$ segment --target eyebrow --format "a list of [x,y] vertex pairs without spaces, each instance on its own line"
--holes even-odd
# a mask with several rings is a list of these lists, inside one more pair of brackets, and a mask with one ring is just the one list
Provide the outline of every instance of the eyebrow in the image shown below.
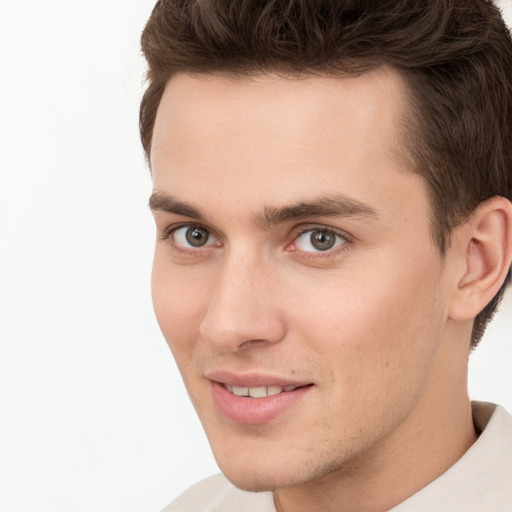
[[200,210],[186,203],[180,201],[169,195],[158,192],[154,192],[150,197],[148,204],[152,212],[163,211],[169,213],[180,215],[201,220],[205,218],[204,217]]
[[[378,219],[377,210],[370,206],[341,194],[316,197],[311,200],[297,201],[281,207],[265,207],[262,212],[253,217],[253,223],[264,229],[293,220],[302,220],[313,217],[356,217]],[[149,207],[153,212],[162,211],[201,220],[206,218],[200,209],[178,200],[172,196],[159,192],[154,192],[149,199]]]
[[342,195],[338,194],[318,197],[312,200],[304,201],[298,201],[288,206],[276,208],[272,207],[265,207],[262,213],[257,215],[254,220],[256,224],[263,228],[267,228],[273,225],[293,220],[302,220],[313,217],[357,217],[378,219],[378,215],[376,210],[370,206]]

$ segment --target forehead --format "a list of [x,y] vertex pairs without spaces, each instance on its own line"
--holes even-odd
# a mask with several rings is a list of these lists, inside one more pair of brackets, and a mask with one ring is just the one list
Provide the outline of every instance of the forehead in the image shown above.
[[244,211],[254,205],[254,213],[263,205],[279,206],[280,202],[303,200],[310,190],[312,195],[342,193],[364,202],[370,189],[375,194],[390,194],[387,185],[392,185],[400,174],[412,175],[406,150],[402,147],[402,124],[407,111],[407,90],[400,76],[389,69],[383,68],[357,76],[289,78],[267,75],[240,78],[225,76],[178,74],[168,82],[157,113],[152,144],[152,167],[155,191],[168,191],[182,199],[213,203],[212,195],[228,190],[237,194],[224,195],[220,201],[225,208],[226,199]]

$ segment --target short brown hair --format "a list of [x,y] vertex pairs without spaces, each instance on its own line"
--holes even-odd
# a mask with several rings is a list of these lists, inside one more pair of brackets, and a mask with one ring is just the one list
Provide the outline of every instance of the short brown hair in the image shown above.
[[[512,201],[512,38],[497,9],[489,0],[158,0],[142,35],[142,51],[148,63],[148,86],[140,105],[140,133],[143,146],[149,162],[153,128],[159,103],[168,80],[177,72],[214,73],[241,75],[270,72],[291,76],[313,73],[327,74],[360,73],[385,64],[401,73],[409,87],[411,104],[408,149],[415,163],[415,171],[425,179],[431,200],[433,236],[443,255],[450,242],[449,233],[483,201],[499,195]],[[499,292],[475,319],[471,342],[476,346],[501,299],[511,275],[510,268],[507,277]]]

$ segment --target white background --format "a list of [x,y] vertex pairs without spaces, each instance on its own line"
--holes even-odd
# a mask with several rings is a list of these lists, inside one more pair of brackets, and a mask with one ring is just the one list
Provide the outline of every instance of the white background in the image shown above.
[[[4,512],[156,512],[192,483],[217,469],[169,352],[153,316],[150,294],[150,274],[154,228],[146,203],[152,186],[138,138],[138,104],[141,96],[144,67],[139,51],[139,35],[155,0],[0,0],[0,508]],[[512,412],[512,298],[510,292],[501,311],[471,361],[470,391],[473,398],[502,402]],[[512,19],[512,1],[505,0],[508,18]]]

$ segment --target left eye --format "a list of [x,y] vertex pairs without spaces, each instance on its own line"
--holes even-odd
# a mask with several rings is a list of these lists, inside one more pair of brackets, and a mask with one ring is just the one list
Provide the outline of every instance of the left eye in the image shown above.
[[300,234],[295,241],[295,245],[298,250],[309,252],[324,252],[342,245],[348,241],[344,237],[333,231],[325,229],[311,229]]
[[185,226],[175,229],[172,233],[174,243],[179,246],[189,248],[201,248],[206,246],[215,245],[217,241],[208,230],[201,226]]

